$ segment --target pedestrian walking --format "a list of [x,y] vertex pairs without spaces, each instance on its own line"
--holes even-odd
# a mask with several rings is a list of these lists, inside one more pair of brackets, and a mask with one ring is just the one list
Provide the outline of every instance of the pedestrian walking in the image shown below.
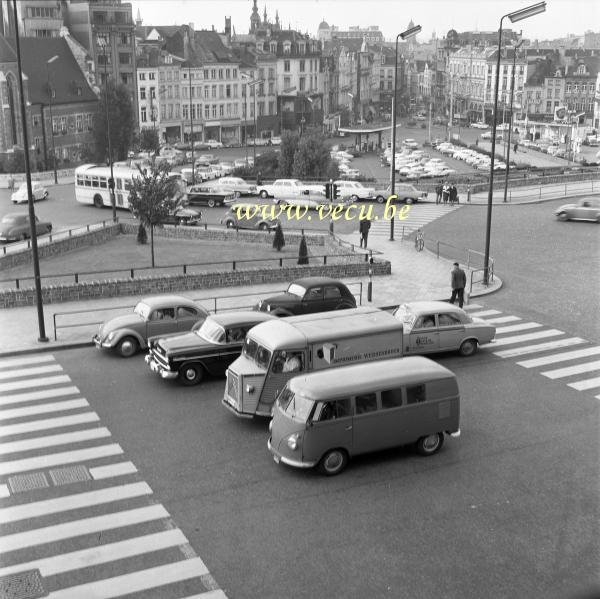
[[518,144],[518,143],[515,143],[513,149],[515,154],[516,152],[517,154]]
[[457,262],[453,263],[453,269],[451,272],[451,285],[452,291],[450,301],[453,305],[458,297],[459,307],[463,308],[464,298],[464,291],[466,284],[466,275]]
[[443,187],[440,181],[436,187],[435,189],[436,193],[436,204],[440,204],[442,200],[442,193]]
[[458,195],[456,186],[453,182],[450,186],[449,197],[450,201],[450,205],[452,206],[456,203]]
[[367,245],[369,232],[371,225],[370,220],[366,219],[362,219],[364,220],[360,220],[359,228],[360,236],[360,247],[366,249]]
[[261,186],[262,184],[262,174],[259,170],[256,176],[256,184],[257,186]]
[[444,182],[443,189],[442,187],[442,192],[443,204],[445,205],[448,203],[450,190],[450,186],[448,182]]

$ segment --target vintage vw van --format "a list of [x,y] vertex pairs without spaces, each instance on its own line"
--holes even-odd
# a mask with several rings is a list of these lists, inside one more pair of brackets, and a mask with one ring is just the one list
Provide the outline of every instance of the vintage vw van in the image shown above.
[[414,356],[366,363],[326,370],[292,378],[278,396],[270,425],[270,437],[267,444],[276,462],[300,468],[318,467],[325,475],[336,475],[344,469],[350,457],[361,454],[413,443],[421,455],[432,455],[442,447],[445,434],[459,436],[460,397],[456,377],[451,371],[427,358]]

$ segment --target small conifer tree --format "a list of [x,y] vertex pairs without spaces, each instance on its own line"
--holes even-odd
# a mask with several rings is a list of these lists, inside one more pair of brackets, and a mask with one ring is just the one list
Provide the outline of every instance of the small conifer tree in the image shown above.
[[273,242],[273,246],[277,251],[281,251],[281,250],[285,245],[285,241],[281,225],[282,224],[278,223],[275,232]]
[[299,250],[298,265],[305,265],[309,264],[308,251],[305,237],[306,236],[302,235],[300,243]]
[[146,244],[147,242],[147,233],[143,223],[140,223],[138,228],[137,239],[137,243],[140,244]]

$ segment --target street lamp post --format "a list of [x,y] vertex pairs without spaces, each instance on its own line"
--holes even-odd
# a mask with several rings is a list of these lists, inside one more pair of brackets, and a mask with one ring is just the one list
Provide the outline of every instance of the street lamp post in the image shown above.
[[506,164],[505,176],[504,195],[503,202],[507,203],[507,190],[510,166],[509,165],[511,145],[511,134],[513,126],[513,110],[514,88],[515,77],[516,59],[517,51],[521,46],[525,40],[521,40],[514,48],[513,62],[511,78],[511,97],[510,102],[509,125],[507,139]]
[[191,151],[192,173],[192,185],[195,185],[195,175],[194,152],[194,136],[193,131],[192,94],[191,68],[191,64],[188,64],[188,71],[189,93],[189,102],[190,124],[190,135]]
[[50,83],[50,65],[60,57],[58,55],[55,55],[46,62],[47,72],[47,81],[49,97],[49,103],[50,125],[52,146],[53,162],[54,179],[55,185],[58,184],[56,162],[55,141],[54,136],[53,125],[52,102],[52,98],[53,92]]
[[509,17],[511,24],[546,11],[546,2],[544,1],[502,16],[500,20],[498,48],[494,94],[494,105],[492,125],[492,139],[488,199],[486,230],[484,262],[484,285],[489,285],[489,257],[491,226],[494,170],[496,139],[497,114],[498,110],[498,95],[502,40],[502,24],[504,18]]
[[21,119],[23,130],[23,141],[26,176],[26,180],[28,199],[28,210],[34,277],[39,333],[38,341],[43,342],[48,342],[45,331],[42,294],[37,241],[36,220],[33,199],[27,125],[27,117],[23,81],[23,73],[21,57],[19,30],[19,24],[17,12],[17,1],[13,0],[13,14],[15,34],[18,74],[19,90],[21,114]]
[[[422,29],[420,25],[418,25],[397,35],[395,47],[395,59],[394,82],[393,104],[392,127],[392,150],[391,173],[391,194],[395,194],[395,158],[396,146],[397,108],[398,59],[398,45],[400,37],[404,41],[417,35]],[[394,218],[390,218],[390,241],[394,241]]]
[[[256,149],[257,127],[257,121],[256,98],[256,93],[255,86],[259,84],[264,83],[264,79],[259,79],[250,81],[246,84],[253,91],[254,101],[254,131],[253,154],[254,164],[256,164]],[[250,79],[250,76],[242,72],[242,78]]]

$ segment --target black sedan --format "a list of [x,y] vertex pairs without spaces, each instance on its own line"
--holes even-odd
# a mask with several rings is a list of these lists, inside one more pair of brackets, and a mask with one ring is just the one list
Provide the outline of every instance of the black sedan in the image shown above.
[[150,340],[150,350],[145,359],[151,370],[166,380],[179,377],[183,384],[190,386],[200,383],[206,374],[217,376],[223,376],[229,366],[241,353],[246,334],[255,325],[276,317],[269,314],[250,311],[236,311],[210,315],[197,329],[189,333],[175,334]]
[[162,224],[188,225],[191,226],[200,224],[202,217],[201,211],[188,207],[179,207],[174,210],[167,216],[162,219]]
[[[11,213],[5,215],[0,222],[0,241],[11,241],[24,240],[31,236],[30,220],[28,213]],[[52,232],[52,223],[45,221],[40,221],[38,217],[35,217],[35,226],[36,236]]]
[[286,316],[306,314],[341,309],[356,308],[356,299],[343,282],[326,277],[306,277],[292,282],[284,293],[262,300],[256,305],[257,310],[281,316]]

